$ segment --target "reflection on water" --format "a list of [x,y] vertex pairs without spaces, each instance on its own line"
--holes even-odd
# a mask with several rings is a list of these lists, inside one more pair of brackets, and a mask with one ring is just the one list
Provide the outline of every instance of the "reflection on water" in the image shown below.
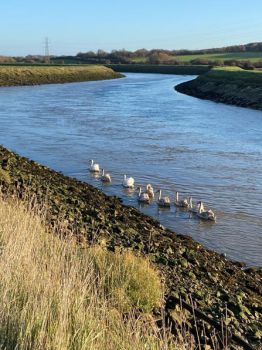
[[[173,229],[179,233],[187,234],[208,247],[227,254],[231,258],[245,261],[249,264],[262,266],[262,112],[203,101],[174,92],[173,86],[192,77],[150,74],[127,74],[127,78],[111,81],[25,87],[0,88],[0,142],[7,147],[47,165],[66,174],[88,182],[109,194],[121,197],[126,204],[135,206],[144,212],[157,218],[164,225]],[[124,190],[121,185],[124,173],[136,179],[136,185],[145,185],[150,182],[156,189],[161,189],[174,200],[176,190],[180,191],[182,197],[192,195],[194,200],[203,200],[205,204],[215,210],[218,218],[215,224],[200,221],[188,213],[172,205],[169,210],[157,208],[156,202],[146,206],[137,203],[137,192]],[[99,177],[95,177],[88,172],[88,161],[90,157],[94,159],[113,176],[112,184],[102,184]]]

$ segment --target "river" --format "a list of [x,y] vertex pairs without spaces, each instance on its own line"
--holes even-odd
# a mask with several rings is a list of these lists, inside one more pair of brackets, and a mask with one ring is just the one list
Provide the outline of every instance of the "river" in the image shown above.
[[[189,235],[207,247],[226,254],[229,258],[245,262],[249,265],[262,266],[262,112],[258,111],[215,103],[180,94],[173,89],[176,84],[194,78],[190,76],[127,73],[125,78],[116,80],[56,85],[0,88],[0,143],[6,147],[59,171],[92,184],[110,195],[116,195],[122,198],[125,204],[139,207],[144,212],[158,219],[163,225],[172,229],[179,233]],[[175,197],[175,190],[179,191],[183,197],[191,195],[194,200],[203,200],[206,206],[211,207],[217,214],[217,223],[203,222],[174,206],[169,210],[158,210],[156,203],[146,206],[138,206],[135,193],[129,193],[123,190],[121,184],[123,173],[134,177],[138,186],[150,183],[157,189],[161,188],[164,195]],[[88,170],[88,161],[92,158],[113,175],[112,185],[102,185],[99,179],[91,175]]]

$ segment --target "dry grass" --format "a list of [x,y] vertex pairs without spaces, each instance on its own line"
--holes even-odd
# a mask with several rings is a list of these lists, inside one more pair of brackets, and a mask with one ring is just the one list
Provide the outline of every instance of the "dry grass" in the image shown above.
[[0,66],[0,86],[30,85],[44,84],[76,82],[98,80],[118,78],[122,76],[107,67],[95,65],[91,66],[86,65],[87,66],[18,66]]
[[38,216],[28,213],[23,205],[17,202],[6,202],[0,199],[0,349],[55,349],[59,350],[102,349],[131,349],[177,349],[171,337],[157,328],[153,319],[148,312],[155,306],[160,306],[162,297],[162,288],[158,274],[146,260],[136,257],[128,252],[110,253],[100,247],[84,247],[76,243],[73,237],[65,240],[47,232]]

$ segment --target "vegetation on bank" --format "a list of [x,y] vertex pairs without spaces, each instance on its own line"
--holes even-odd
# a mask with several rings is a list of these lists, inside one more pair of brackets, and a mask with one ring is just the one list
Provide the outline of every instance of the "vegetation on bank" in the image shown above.
[[111,69],[103,66],[91,65],[93,66],[88,65],[84,66],[20,66],[0,66],[0,86],[32,85],[44,84],[63,83],[77,82],[86,81],[110,79],[118,78],[122,76]]
[[231,79],[238,80],[236,79],[245,80],[247,84],[248,83],[253,83],[254,81],[262,83],[262,70],[244,70],[238,67],[214,67],[207,75],[212,78],[218,78]]
[[247,71],[237,67],[217,67],[193,80],[178,85],[174,88],[180,92],[193,96],[205,99],[209,99],[217,102],[221,102],[234,105],[262,110],[262,71],[258,70]]
[[[0,183],[3,195],[8,198],[13,197],[22,199],[26,202],[33,201],[44,204],[46,211],[45,221],[52,231],[60,232],[57,227],[63,225],[63,232],[73,233],[79,243],[97,245],[101,244],[113,253],[126,248],[148,258],[157,268],[165,282],[165,296],[166,304],[163,305],[169,322],[176,320],[182,324],[186,324],[188,330],[192,335],[196,335],[196,325],[200,334],[206,334],[199,341],[203,344],[207,343],[212,346],[214,332],[221,332],[221,326],[223,331],[219,338],[226,332],[229,342],[232,334],[234,341],[239,341],[239,337],[245,339],[257,349],[262,340],[262,312],[261,308],[262,300],[262,273],[254,269],[241,269],[244,265],[240,263],[234,263],[226,259],[219,254],[208,250],[188,237],[179,235],[163,227],[155,220],[143,214],[134,208],[124,206],[118,198],[107,196],[99,190],[87,184],[62,175],[36,163],[13,153],[0,146]],[[181,302],[187,309],[187,315],[186,320],[181,316]]]
[[[73,233],[61,239],[64,235],[62,223],[57,232],[59,236],[49,232],[43,223],[44,207],[34,215],[31,207],[26,209],[25,204],[17,200],[5,201],[0,199],[0,327],[0,349],[36,350],[41,349],[51,350],[118,349],[173,349],[178,345],[167,331],[165,335],[156,325],[151,312],[153,307],[159,307],[162,303],[162,288],[159,275],[147,259],[134,256],[131,252],[125,251],[110,252],[100,246],[88,246],[79,244]],[[190,349],[184,340],[179,349]]]

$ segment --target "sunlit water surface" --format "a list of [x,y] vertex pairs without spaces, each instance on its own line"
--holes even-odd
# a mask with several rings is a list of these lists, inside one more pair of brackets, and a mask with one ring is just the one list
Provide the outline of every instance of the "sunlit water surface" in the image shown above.
[[[149,182],[157,189],[161,188],[164,194],[174,197],[176,189],[184,196],[192,195],[195,200],[203,200],[206,205],[214,209],[218,218],[216,223],[203,222],[172,206],[171,210],[158,210],[156,203],[139,208],[144,212],[160,220],[162,224],[182,234],[187,234],[208,247],[227,254],[229,258],[244,261],[250,265],[262,266],[262,112],[219,104],[194,98],[175,92],[173,88],[176,84],[194,78],[186,76],[147,74],[126,74],[126,78],[109,81],[37,86],[0,88],[0,143],[9,148],[59,171],[92,184],[110,195],[116,195],[123,198],[124,203],[138,207],[136,194],[123,191],[121,183],[123,173],[133,176],[138,184],[144,185]],[[92,157],[113,175],[113,183],[109,186],[105,186],[88,172],[88,161]]]

